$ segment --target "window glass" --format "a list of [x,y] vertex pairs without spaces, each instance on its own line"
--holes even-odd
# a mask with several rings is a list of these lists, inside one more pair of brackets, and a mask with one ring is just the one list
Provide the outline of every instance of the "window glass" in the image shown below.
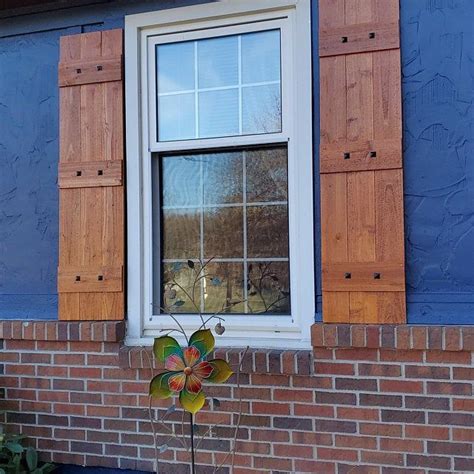
[[193,313],[200,311],[206,313],[216,312],[290,314],[289,282],[287,175],[287,148],[274,146],[246,150],[174,155],[154,155],[154,192],[153,196],[154,222],[154,248],[160,257],[155,259],[155,287],[154,291],[155,305],[161,307],[182,301],[174,312]]
[[156,45],[157,85],[158,141],[169,141],[281,132],[281,87],[280,30],[266,31],[167,44]]

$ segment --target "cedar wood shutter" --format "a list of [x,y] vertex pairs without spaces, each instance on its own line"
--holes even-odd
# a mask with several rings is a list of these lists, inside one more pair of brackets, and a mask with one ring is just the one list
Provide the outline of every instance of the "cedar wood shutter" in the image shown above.
[[123,167],[124,151],[123,124],[123,30],[111,30],[61,37],[60,49],[59,79],[60,95],[60,161],[59,165],[60,231],[58,280],[59,306],[59,320],[118,320],[124,318],[124,205]]
[[405,298],[401,103],[401,82],[399,36],[399,0],[319,0],[319,35],[321,115],[321,134],[320,165],[321,181],[323,317],[325,322],[358,323],[404,323],[406,318]]

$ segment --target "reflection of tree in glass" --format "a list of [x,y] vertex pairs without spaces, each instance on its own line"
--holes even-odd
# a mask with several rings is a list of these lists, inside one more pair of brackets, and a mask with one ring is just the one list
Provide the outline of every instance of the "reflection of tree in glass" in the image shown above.
[[247,288],[249,297],[248,304],[250,313],[280,313],[289,312],[290,305],[289,280],[287,271],[281,271],[281,267],[287,266],[287,262],[260,262],[248,265]]
[[[216,314],[232,312],[243,312],[243,304],[242,279],[232,272],[232,264],[224,263],[211,263],[212,259],[205,261],[194,261],[190,260],[185,264],[180,262],[166,266],[164,273],[163,309],[167,312],[171,310],[176,313],[211,313]],[[212,298],[208,304],[208,295]]]
[[[238,313],[245,313],[245,302],[243,298],[243,280],[240,273],[235,270],[243,264],[213,263],[211,259],[204,262],[189,260],[187,264],[181,263],[168,265],[164,275],[163,310],[167,312],[182,313],[204,313],[209,314]],[[248,297],[247,301],[248,313],[288,313],[290,308],[288,266],[287,262],[260,262],[248,264],[247,285]]]

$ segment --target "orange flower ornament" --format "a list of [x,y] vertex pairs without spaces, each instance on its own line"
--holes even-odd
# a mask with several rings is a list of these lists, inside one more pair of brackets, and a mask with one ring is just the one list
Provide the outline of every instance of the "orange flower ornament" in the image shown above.
[[202,382],[224,383],[233,373],[227,362],[221,359],[214,359],[209,361],[203,360],[214,348],[215,342],[214,337],[209,329],[197,330],[190,338],[188,347],[182,348],[172,336],[163,336],[155,339],[153,349],[154,354],[158,361],[163,362],[167,370],[153,378],[150,383],[150,395],[155,398],[166,399],[179,393],[179,400],[183,409],[193,414],[197,413],[205,404],[205,396],[202,390]]

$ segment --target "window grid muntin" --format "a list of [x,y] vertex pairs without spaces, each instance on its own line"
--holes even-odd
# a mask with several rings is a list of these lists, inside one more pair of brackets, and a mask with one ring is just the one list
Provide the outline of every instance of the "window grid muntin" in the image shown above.
[[[208,140],[246,136],[262,136],[283,133],[283,90],[282,86],[283,66],[283,51],[282,46],[283,28],[280,26],[266,28],[241,33],[212,36],[199,38],[194,40],[186,40],[165,42],[155,44],[154,48],[155,98],[155,121],[155,134],[156,142],[162,144],[184,141],[203,140]],[[199,73],[198,56],[198,42],[204,39],[222,38],[228,36],[237,36],[238,40],[238,84],[230,86],[220,86],[204,88],[199,88],[198,77]],[[279,81],[267,81],[242,84],[242,36],[246,34],[262,33],[271,31],[279,31]],[[227,90],[238,89],[239,113],[239,133],[235,134],[220,135],[200,136],[199,125],[199,93]],[[181,43],[179,42],[193,42],[194,46],[194,89],[178,91],[159,93],[157,59],[159,46],[165,44]],[[279,129],[271,132],[243,133],[243,97],[242,90],[246,88],[258,87],[268,85],[279,85]],[[159,98],[164,97],[188,94],[194,93],[194,125],[195,134],[194,138],[182,138],[176,139],[160,140],[159,133],[159,118],[158,114],[159,106]]]

